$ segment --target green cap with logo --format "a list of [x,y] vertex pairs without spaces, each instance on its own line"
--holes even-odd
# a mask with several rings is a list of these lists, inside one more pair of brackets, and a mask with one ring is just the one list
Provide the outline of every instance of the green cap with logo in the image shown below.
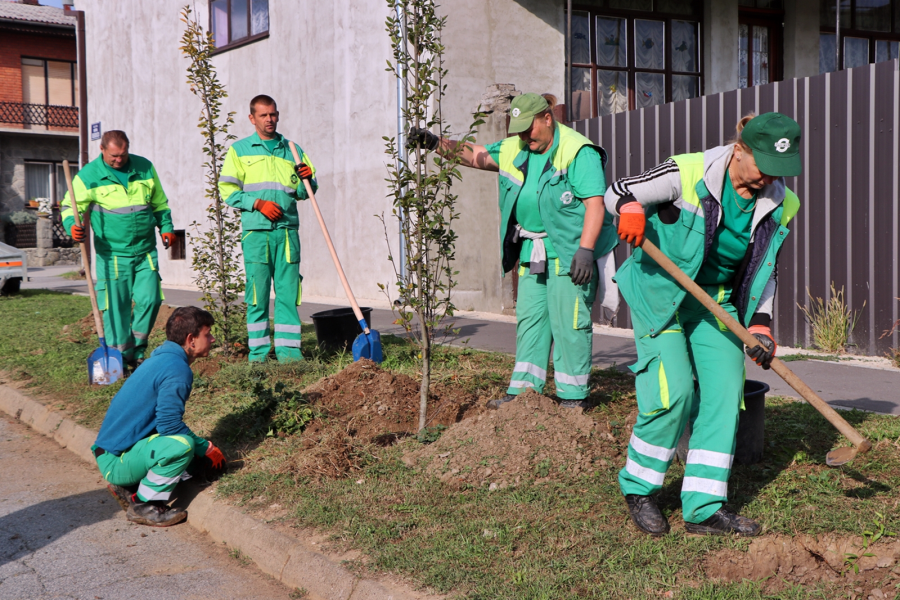
[[741,132],[741,139],[751,149],[759,171],[765,175],[777,177],[799,176],[802,171],[800,152],[801,129],[797,122],[785,115],[775,112],[760,114],[750,120]]
[[510,108],[510,121],[508,131],[511,134],[517,134],[526,131],[531,128],[535,116],[549,108],[548,102],[541,95],[534,93],[526,93],[513,98]]

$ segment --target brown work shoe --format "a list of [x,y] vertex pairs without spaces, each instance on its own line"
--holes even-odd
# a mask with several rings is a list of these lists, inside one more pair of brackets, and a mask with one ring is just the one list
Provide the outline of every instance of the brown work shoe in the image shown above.
[[656,537],[664,535],[668,533],[670,529],[667,521],[659,509],[654,498],[650,496],[635,495],[631,494],[625,496],[630,516],[635,525],[642,531],[652,536]]
[[722,535],[731,533],[746,537],[754,537],[760,534],[761,526],[754,520],[737,515],[731,508],[723,505],[717,512],[699,524],[685,522],[685,528],[688,533],[706,535]]
[[123,510],[127,512],[129,508],[133,503],[132,498],[132,493],[125,488],[124,487],[108,483],[107,488],[122,508]]
[[172,508],[162,502],[136,502],[128,508],[126,516],[127,520],[135,523],[159,527],[167,527],[178,523],[184,520],[187,516],[187,512],[180,508]]

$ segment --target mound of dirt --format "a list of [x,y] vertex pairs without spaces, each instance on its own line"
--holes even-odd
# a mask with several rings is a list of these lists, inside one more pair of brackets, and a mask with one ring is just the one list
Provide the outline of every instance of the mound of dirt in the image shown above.
[[622,453],[624,445],[611,434],[606,424],[597,422],[581,410],[560,408],[552,399],[529,390],[512,402],[504,404],[496,411],[487,411],[475,418],[467,419],[448,428],[436,442],[407,454],[403,459],[409,466],[423,466],[425,471],[450,484],[466,483],[477,486],[503,487],[516,484],[525,479],[544,480],[568,478],[608,467],[609,461]]
[[[292,457],[290,470],[301,475],[316,477],[342,477],[360,468],[366,454],[365,447],[372,445],[387,446],[404,437],[414,434],[418,430],[419,383],[408,376],[385,371],[372,361],[364,359],[350,365],[337,374],[322,379],[304,391],[318,414],[304,431],[301,438],[303,451]],[[440,385],[432,385],[429,401],[428,426],[450,425],[481,411],[474,395]]]
[[156,319],[154,324],[153,329],[160,329],[164,331],[167,322],[172,313],[176,310],[176,308],[165,304],[161,305]]
[[[754,540],[746,553],[730,549],[717,552],[708,556],[704,562],[704,571],[709,578],[732,581],[768,579],[767,586],[771,589],[778,589],[786,583],[797,584],[807,584],[819,581],[835,581],[843,576],[859,582],[877,597],[892,597],[896,590],[890,591],[891,595],[879,596],[874,590],[887,583],[886,578],[900,580],[900,569],[897,565],[900,558],[900,541],[881,542],[866,549],[862,549],[862,541],[859,537],[851,538],[828,534],[818,536],[800,535],[793,537],[778,535],[768,536]],[[859,556],[858,563],[850,556]],[[859,572],[853,568],[854,561]]]

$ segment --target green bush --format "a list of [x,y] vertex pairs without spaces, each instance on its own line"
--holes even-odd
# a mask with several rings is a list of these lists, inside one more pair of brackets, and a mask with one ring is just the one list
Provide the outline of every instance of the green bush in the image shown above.
[[32,224],[37,222],[38,216],[31,211],[21,210],[11,213],[6,216],[5,220],[10,223],[17,225]]

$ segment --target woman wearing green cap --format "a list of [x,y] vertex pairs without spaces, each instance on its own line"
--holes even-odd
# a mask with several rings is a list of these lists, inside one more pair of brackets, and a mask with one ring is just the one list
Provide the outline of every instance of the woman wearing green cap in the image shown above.
[[[787,225],[799,210],[799,198],[785,186],[783,177],[801,174],[799,125],[781,113],[745,116],[738,124],[734,142],[702,152],[676,156],[638,176],[616,180],[605,197],[607,209],[620,217],[619,235],[636,248],[615,275],[617,283],[631,310],[639,361],[635,365],[638,415],[619,482],[634,524],[649,535],[664,535],[670,527],[651,496],[659,491],[688,418],[693,426],[681,495],[685,527],[688,533],[758,535],[761,527],[751,519],[739,516],[725,505],[746,375],[741,341],[640,249],[644,237],[653,242],[761,342],[747,354],[767,370],[777,348],[770,329],[775,294],[778,252],[789,232]],[[700,391],[695,393],[695,377]]]
[[[606,152],[570,128],[555,121],[552,112],[555,96],[526,93],[513,99],[510,110],[509,138],[487,146],[467,144],[462,151],[462,165],[499,173],[502,253],[503,272],[511,270],[519,260],[516,362],[506,396],[489,401],[488,407],[495,409],[528,388],[543,392],[552,344],[556,391],[564,407],[587,407],[592,348],[591,309],[599,287],[603,298],[619,298],[610,277],[614,269],[611,251],[617,244],[611,216],[604,210],[603,197],[606,190],[604,171]],[[444,153],[456,149],[456,142],[438,137],[425,129],[412,128],[408,143]]]

